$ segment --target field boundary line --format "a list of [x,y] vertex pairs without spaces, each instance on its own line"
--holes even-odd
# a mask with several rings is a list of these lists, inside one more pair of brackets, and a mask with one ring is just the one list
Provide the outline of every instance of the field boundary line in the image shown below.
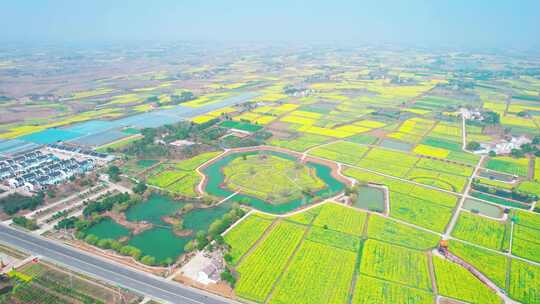
[[309,225],[305,227],[305,230],[303,235],[301,239],[295,247],[294,250],[288,258],[286,263],[279,275],[274,282],[268,294],[263,302],[263,303],[267,304],[273,295],[274,292],[277,286],[280,282],[283,277],[287,272],[289,268],[292,261],[298,252],[301,246],[305,241],[307,236],[313,225],[314,220],[315,221],[316,217],[315,217],[311,220],[310,225]]
[[[351,284],[348,297],[348,304],[352,304],[352,303],[354,296],[354,292],[356,288],[356,284],[358,280],[360,273],[361,258],[362,258],[364,244],[365,240],[367,240],[367,235],[365,239],[361,238],[360,241],[360,248],[359,248],[356,256],[355,265],[352,278],[351,280]],[[365,227],[367,227],[367,220],[366,218],[366,223]]]
[[240,257],[234,266],[235,268],[241,264],[244,260],[246,258],[253,253],[253,251],[257,248],[259,244],[267,238],[271,232],[280,221],[281,223],[281,218],[276,218],[265,230],[259,239],[255,242],[253,244],[248,250],[245,254]]
[[429,251],[427,252],[428,264],[428,268],[431,280],[432,288],[432,292],[436,295],[438,295],[438,290],[433,261],[433,256],[431,251]]

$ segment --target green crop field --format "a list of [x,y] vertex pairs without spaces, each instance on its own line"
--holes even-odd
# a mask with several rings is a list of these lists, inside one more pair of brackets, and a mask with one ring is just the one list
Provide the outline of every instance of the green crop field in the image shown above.
[[294,151],[303,152],[308,149],[315,146],[320,145],[332,139],[325,136],[310,134],[304,134],[304,135],[291,139],[274,139],[270,141],[271,145],[289,149]]
[[316,217],[319,213],[322,208],[321,204],[319,206],[312,208],[309,209],[302,212],[297,213],[291,216],[289,216],[285,219],[298,223],[307,225],[311,223]]
[[363,229],[366,219],[366,213],[361,211],[355,210],[336,203],[325,203],[323,206],[319,214],[313,224],[320,227],[326,227],[333,230],[359,236],[362,234]]
[[467,177],[472,176],[473,168],[466,166],[450,163],[440,161],[431,159],[424,158],[420,159],[416,165],[416,167],[426,169],[432,170],[445,173]]
[[402,246],[420,250],[425,250],[436,247],[440,238],[438,235],[431,233],[412,227],[388,219],[381,216],[371,215],[368,222],[368,228],[367,233],[369,238],[395,244]]
[[261,302],[267,297],[273,285],[284,269],[289,258],[300,241],[304,233],[304,227],[287,222],[283,222],[276,225],[266,238],[255,248],[251,254],[246,257],[237,269],[239,277],[235,290],[238,295],[244,298],[256,301]]
[[[520,191],[531,194],[535,195],[540,196],[540,182],[527,181],[523,181],[518,187],[517,189]],[[540,176],[535,177],[540,180]]]
[[315,226],[313,226],[306,237],[308,240],[332,246],[338,248],[354,252],[358,251],[360,244],[360,239],[352,235],[336,231]]
[[467,270],[459,265],[448,261],[435,255],[433,261],[438,290],[439,294],[452,298],[472,303],[501,303],[500,298],[490,289],[474,276]]
[[199,196],[195,190],[201,180],[201,176],[194,170],[204,163],[220,154],[222,152],[206,152],[198,155],[192,158],[175,163],[165,163],[152,170],[146,181],[148,184],[162,188],[174,194],[189,197]]
[[314,190],[322,189],[325,185],[323,181],[317,177],[315,170],[292,160],[272,155],[249,155],[244,158],[239,156],[222,169],[226,179],[225,183],[228,188],[248,194],[272,203],[279,203],[296,199],[301,198],[305,189]]
[[443,232],[452,215],[453,209],[441,206],[431,201],[426,201],[416,197],[395,192],[390,192],[390,202],[391,206],[390,211],[390,216],[437,232]]
[[540,266],[536,266],[516,259],[512,259],[511,264],[509,296],[523,303],[540,303]]
[[189,171],[195,170],[195,169],[209,160],[217,156],[223,152],[219,151],[216,151],[218,152],[209,152],[200,154],[192,158],[180,161],[175,166],[175,168],[182,170]]
[[[453,151],[461,151],[461,143],[457,141],[453,141],[445,140],[440,138],[432,137],[427,137],[420,143],[438,148],[441,148]],[[431,133],[430,136],[434,135],[434,133]]]
[[512,253],[517,256],[525,258],[540,263],[540,229],[531,228],[527,226],[523,225],[516,224],[514,227],[512,245]]
[[398,177],[404,177],[409,170],[419,160],[416,156],[406,153],[379,148],[372,148],[367,154],[357,165],[368,169]]
[[411,180],[420,183],[446,190],[457,192],[462,192],[468,180],[465,177],[434,171],[430,169],[412,168],[409,172],[406,177]]
[[528,174],[528,162],[529,162],[527,158],[516,159],[509,157],[499,157],[488,160],[485,166],[486,168],[514,175],[522,176],[526,177]]
[[420,289],[412,288],[402,285],[364,275],[360,275],[357,280],[352,301],[353,304],[379,304],[383,303],[422,304],[430,304],[434,303],[434,295],[429,292]]
[[431,290],[431,282],[429,277],[427,256],[422,252],[373,240],[367,240],[363,247],[360,269],[360,273],[376,277],[398,283],[404,284],[409,286],[427,290]]
[[[176,49],[163,44],[143,52],[136,47],[126,56],[111,50],[96,53],[109,69],[80,69],[80,56],[48,56],[39,66],[9,49],[0,63],[2,78],[0,101],[0,159],[9,159],[37,148],[38,143],[66,141],[69,146],[114,153],[116,160],[96,163],[99,174],[119,166],[123,184],[144,198],[161,193],[178,202],[161,220],[168,226],[146,231],[120,245],[137,245],[147,256],[152,249],[170,249],[174,265],[182,265],[195,255],[195,251],[216,250],[223,253],[227,268],[212,291],[245,303],[368,303],[413,304],[500,303],[500,299],[472,274],[477,270],[520,303],[539,303],[540,203],[522,201],[521,194],[540,195],[540,160],[535,143],[494,157],[462,146],[476,142],[483,148],[524,137],[535,142],[540,130],[539,59],[530,54],[457,51],[446,54],[419,49],[325,47],[320,49],[304,44],[275,47],[219,44],[213,47],[188,43]],[[93,184],[94,174],[75,180],[76,187],[58,186],[60,198]],[[133,206],[119,202],[111,210],[135,221],[144,206]],[[475,269],[443,260],[441,239],[448,240],[448,250]],[[30,82],[45,72],[44,66],[54,71],[47,90]],[[84,212],[78,219],[75,231],[87,222],[97,218]],[[89,205],[89,212],[109,209],[108,201]],[[513,195],[482,189],[478,184],[509,191]],[[129,251],[102,240],[95,245]],[[236,208],[240,207],[249,215],[237,221]],[[221,238],[215,233],[233,224]],[[82,70],[85,82],[75,81]],[[141,192],[138,180],[149,186]],[[152,264],[150,259],[141,257],[138,261]],[[156,267],[169,262],[159,258]],[[25,287],[22,294],[37,293]],[[124,67],[139,66],[135,73]],[[464,189],[472,181],[476,189]],[[76,66],[73,70],[54,67]],[[3,206],[9,212],[9,198]],[[477,165],[481,175],[473,174]]]
[[199,195],[195,190],[201,179],[201,178],[196,172],[192,172],[186,174],[186,175],[172,184],[166,187],[165,189],[177,195],[181,195],[187,197],[195,197]]
[[272,221],[256,216],[258,215],[250,215],[227,233],[224,238],[225,242],[231,247],[229,253],[232,257],[232,264],[236,264],[239,260],[263,234],[266,229],[271,225]]
[[449,249],[452,253],[461,258],[479,270],[501,288],[505,289],[506,279],[506,275],[508,268],[508,258],[501,254],[494,253],[494,252],[479,248],[455,240],[451,240],[449,245]]
[[310,150],[309,154],[315,156],[336,161],[339,162],[348,164],[355,165],[361,160],[364,155],[369,149],[369,147],[349,142],[335,142]]
[[468,212],[462,211],[459,216],[458,220],[452,232],[453,236],[459,239],[483,246],[491,249],[502,250],[506,227],[505,223],[472,214]]
[[269,303],[278,303],[282,304],[293,303],[303,303],[307,304],[316,303],[346,303],[347,301],[353,275],[356,256],[357,254],[348,250],[344,250],[314,242],[305,240],[292,260],[287,270],[280,281],[276,286],[273,294],[270,299]]
[[262,126],[244,122],[232,121],[225,121],[220,124],[220,126],[231,129],[235,129],[250,132],[254,132],[258,131],[263,128],[262,127]]
[[189,174],[188,172],[171,170],[165,170],[156,175],[152,176],[147,179],[148,184],[154,185],[158,187],[165,188]]

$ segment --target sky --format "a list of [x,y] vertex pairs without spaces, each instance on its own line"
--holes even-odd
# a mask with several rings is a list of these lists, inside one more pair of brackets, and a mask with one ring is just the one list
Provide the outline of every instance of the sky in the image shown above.
[[528,49],[540,47],[540,0],[410,0],[396,1],[380,0],[376,1],[348,0],[188,0],[92,0],[88,1],[68,0],[4,0],[0,6],[0,40],[12,42],[42,43],[150,41],[179,41],[183,40],[222,41],[338,42],[357,43],[455,46],[477,48],[487,47]]

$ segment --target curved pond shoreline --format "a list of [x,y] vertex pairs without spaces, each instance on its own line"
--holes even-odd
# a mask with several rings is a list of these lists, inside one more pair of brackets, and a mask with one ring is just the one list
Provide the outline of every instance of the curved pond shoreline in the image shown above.
[[170,257],[173,261],[185,253],[184,246],[195,237],[195,231],[206,231],[212,222],[220,218],[232,208],[232,202],[226,202],[217,206],[202,208],[194,208],[182,215],[184,229],[193,231],[191,235],[180,236],[175,233],[171,225],[163,221],[163,217],[172,215],[189,202],[174,200],[168,197],[157,194],[151,194],[145,201],[131,207],[125,211],[126,220],[133,222],[137,222],[144,221],[152,224],[152,227],[138,234],[133,234],[132,231],[108,217],[89,228],[89,233],[95,234],[100,239],[114,239],[127,238],[126,244],[133,246],[141,250],[143,256],[148,255],[154,257],[159,263]]
[[224,153],[206,163],[202,166],[198,170],[204,177],[199,188],[211,195],[221,197],[228,197],[236,193],[232,190],[222,187],[225,177],[221,169],[233,160],[244,155],[254,155],[260,152],[265,152],[272,155],[295,161],[301,161],[315,170],[318,177],[325,182],[326,186],[322,189],[315,192],[316,199],[297,199],[284,203],[278,205],[274,205],[258,198],[241,193],[232,196],[229,201],[241,202],[261,211],[277,214],[283,214],[330,197],[344,190],[346,185],[350,185],[350,181],[339,173],[339,169],[337,164],[308,157],[303,158],[303,154],[274,147],[261,146],[263,147],[251,147],[228,150]]

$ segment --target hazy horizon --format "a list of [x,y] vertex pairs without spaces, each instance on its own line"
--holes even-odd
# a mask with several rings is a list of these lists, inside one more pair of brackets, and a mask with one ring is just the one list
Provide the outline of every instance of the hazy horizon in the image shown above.
[[47,43],[90,43],[144,41],[169,41],[188,40],[233,42],[240,41],[268,42],[272,41],[289,42],[358,43],[461,47],[466,48],[533,49],[540,45],[540,1],[489,1],[485,0],[470,2],[461,0],[457,1],[433,2],[416,0],[412,1],[341,1],[337,3],[324,1],[273,1],[269,2],[235,1],[177,1],[169,0],[149,3],[141,0],[112,2],[100,0],[88,2],[68,1],[31,1],[6,2],[0,14],[0,36],[4,42]]

